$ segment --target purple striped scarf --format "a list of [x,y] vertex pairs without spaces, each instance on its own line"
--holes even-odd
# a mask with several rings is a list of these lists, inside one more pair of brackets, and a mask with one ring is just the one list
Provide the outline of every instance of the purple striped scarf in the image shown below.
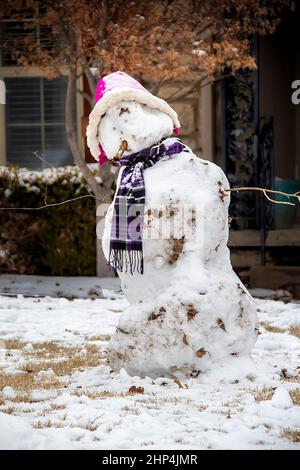
[[129,268],[131,274],[138,272],[143,274],[144,270],[143,259],[143,243],[142,239],[144,218],[145,190],[144,171],[148,168],[156,164],[159,160],[165,156],[179,153],[185,148],[179,139],[167,146],[164,139],[158,143],[158,144],[133,154],[123,157],[119,161],[120,166],[125,167],[122,173],[118,191],[115,199],[110,242],[110,251],[108,264],[118,270],[127,272]]

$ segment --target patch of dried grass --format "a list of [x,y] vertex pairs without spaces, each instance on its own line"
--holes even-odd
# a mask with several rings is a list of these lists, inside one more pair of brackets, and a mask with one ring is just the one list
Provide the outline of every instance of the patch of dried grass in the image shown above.
[[[145,407],[150,409],[159,409],[163,405],[170,404],[174,405],[179,404],[184,404],[188,407],[192,402],[191,398],[172,397],[165,397],[163,398],[144,395],[138,395],[138,402],[139,406]],[[103,391],[76,390],[73,394],[78,397],[85,396],[93,400],[98,399],[113,398],[117,398],[132,397],[133,395],[129,391],[123,392],[115,392],[103,390]],[[203,411],[208,407],[205,405],[199,405],[199,411]],[[131,408],[130,406],[127,410],[125,410],[126,406],[125,406],[124,410],[130,412]]]
[[237,413],[232,413],[231,408],[229,407],[226,409],[221,409],[216,411],[212,411],[213,414],[219,414],[226,417],[228,419],[230,419],[232,415],[232,414],[236,414]]
[[172,238],[171,240],[171,244],[172,246],[170,248],[171,252],[168,260],[169,264],[175,264],[178,259],[180,255],[181,254],[182,254],[185,241],[184,236],[182,238],[178,239]]
[[300,430],[295,430],[291,428],[284,428],[281,433],[283,437],[295,443],[296,443],[300,442]]
[[[8,413],[7,409],[11,409],[13,414],[20,415],[26,414],[30,414],[33,415],[36,411],[34,407],[20,408],[22,407],[11,405],[9,405],[9,406],[1,408],[0,407],[0,411],[4,413]],[[11,399],[10,401],[12,401]]]
[[[36,357],[46,357],[50,355],[53,356],[69,354],[70,355],[75,354],[79,352],[84,348],[95,351],[99,349],[97,345],[87,345],[73,346],[65,345],[59,342],[55,341],[49,341],[47,342],[32,343],[33,349],[32,351],[24,351],[22,352],[28,356],[33,355]],[[7,350],[21,350],[29,343],[22,342],[16,339],[11,339],[9,340],[2,340]],[[110,335],[94,335],[86,338],[85,341],[110,341]]]
[[66,426],[62,423],[53,423],[49,420],[45,421],[38,421],[31,426],[36,429],[53,428],[62,428]]
[[[63,404],[61,404],[51,403],[49,409],[49,411],[54,411],[63,410],[67,407]],[[46,411],[48,411],[47,409]]]
[[294,383],[300,383],[300,374],[299,372],[295,374],[289,374],[286,369],[282,369],[280,373],[281,379],[282,381]]
[[[184,397],[180,397],[175,396],[165,397],[153,396],[155,397],[147,396],[141,396],[138,401],[139,405],[143,406],[145,405],[146,406],[150,404],[157,404],[161,407],[162,405],[169,404],[175,405],[179,404],[183,404],[187,406],[191,405],[193,403],[192,399]],[[199,409],[205,406],[203,410],[207,408],[205,405],[199,405]]]
[[266,331],[274,333],[288,333],[299,338],[300,338],[300,326],[296,325],[291,327],[288,329],[284,329],[279,327],[273,326],[265,322],[263,322],[262,321],[261,326],[263,326]]
[[9,406],[5,408],[1,408],[1,410],[0,410],[2,413],[9,414],[14,414],[16,412],[16,408],[12,406]]
[[78,397],[85,396],[93,400],[99,398],[116,398],[125,397],[131,394],[127,393],[129,392],[121,392],[101,391],[78,390],[77,390],[72,394]]
[[66,346],[58,342],[47,342],[43,343],[38,343],[33,345],[34,351],[24,351],[25,355],[28,357],[32,356],[36,358],[56,358],[62,356],[67,356],[69,357],[77,354],[84,348],[89,352],[98,352],[98,345],[90,345],[70,346]]
[[[63,428],[67,426],[65,423],[56,422],[58,421],[53,422],[49,419],[45,421],[40,421],[40,420],[33,424],[33,427],[37,429],[52,428],[56,429],[57,428]],[[96,423],[94,423],[95,420],[85,425],[81,425],[79,424],[75,425],[71,425],[68,427],[73,428],[75,428],[74,427],[87,430],[92,432],[96,430],[97,430],[98,426]],[[64,415],[63,420],[67,419]]]

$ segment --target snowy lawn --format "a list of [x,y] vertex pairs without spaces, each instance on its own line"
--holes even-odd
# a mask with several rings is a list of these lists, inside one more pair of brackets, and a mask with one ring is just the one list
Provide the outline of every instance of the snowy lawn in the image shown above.
[[[227,379],[217,382],[218,372],[185,381],[131,377],[123,371],[119,374],[112,373],[107,363],[106,348],[121,312],[127,304],[125,298],[106,299],[24,298],[20,296],[13,298],[1,296],[0,304],[0,449],[7,449],[286,449],[300,449],[300,304],[258,299],[261,334],[252,355],[254,364],[243,363],[238,357],[222,371]],[[250,367],[247,379],[238,379],[238,371]]]

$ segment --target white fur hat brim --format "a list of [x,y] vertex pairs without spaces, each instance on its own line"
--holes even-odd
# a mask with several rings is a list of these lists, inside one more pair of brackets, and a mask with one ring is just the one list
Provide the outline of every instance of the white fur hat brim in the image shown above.
[[130,88],[117,88],[109,91],[97,102],[89,116],[89,123],[86,130],[87,144],[93,157],[98,161],[99,153],[99,148],[98,129],[101,118],[109,108],[117,104],[121,101],[134,101],[166,113],[172,120],[174,127],[179,129],[180,125],[177,114],[168,104],[166,101],[153,95],[149,92]]

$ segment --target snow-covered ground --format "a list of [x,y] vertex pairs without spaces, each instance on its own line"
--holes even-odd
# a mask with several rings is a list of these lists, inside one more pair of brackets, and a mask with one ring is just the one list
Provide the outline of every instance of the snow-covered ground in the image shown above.
[[[253,351],[253,365],[238,358],[217,371],[181,382],[163,378],[157,379],[130,377],[123,371],[119,374],[112,373],[107,363],[106,350],[109,338],[113,333],[120,314],[128,304],[122,296],[101,299],[27,298],[20,295],[16,297],[0,296],[0,449],[7,449],[287,449],[300,449],[300,341],[299,336],[300,304],[258,299],[261,334]],[[220,375],[226,378],[218,382]]]

